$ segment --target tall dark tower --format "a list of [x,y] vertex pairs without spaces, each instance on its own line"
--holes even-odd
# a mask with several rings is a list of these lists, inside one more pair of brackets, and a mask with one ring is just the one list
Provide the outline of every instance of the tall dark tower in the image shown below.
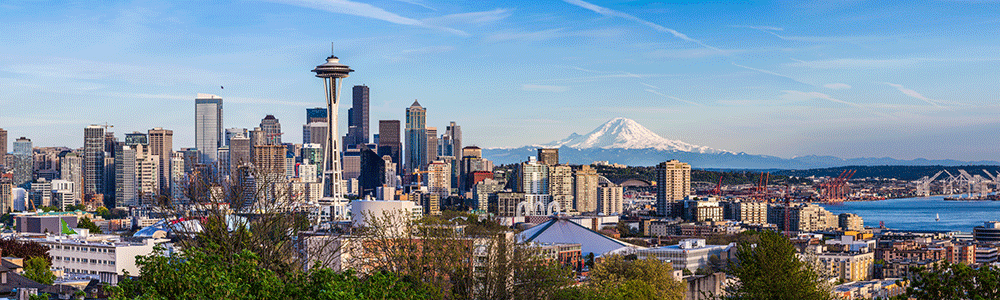
[[368,143],[370,135],[369,108],[369,87],[362,85],[357,85],[353,87],[353,115],[354,124],[350,124],[357,127],[355,142],[357,144],[364,144]]
[[328,121],[326,140],[327,145],[324,149],[323,178],[323,196],[318,203],[322,206],[329,207],[330,219],[346,219],[348,200],[343,196],[341,186],[342,174],[340,158],[340,146],[337,142],[339,136],[338,132],[338,121],[339,91],[342,84],[342,79],[348,77],[350,72],[355,71],[343,64],[339,63],[339,58],[331,54],[324,63],[311,70],[316,73],[316,77],[323,78],[327,105]]

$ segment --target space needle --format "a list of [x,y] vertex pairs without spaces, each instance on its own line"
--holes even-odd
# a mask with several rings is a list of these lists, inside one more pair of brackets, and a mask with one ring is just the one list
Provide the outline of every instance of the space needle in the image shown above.
[[347,66],[339,62],[339,58],[333,55],[331,50],[331,55],[327,58],[325,63],[318,66],[311,71],[316,73],[316,77],[323,78],[327,104],[327,116],[328,120],[326,140],[323,158],[323,197],[318,201],[322,209],[329,209],[330,218],[336,220],[346,219],[348,200],[343,196],[341,187],[342,183],[342,173],[340,159],[340,151],[337,139],[338,135],[338,109],[342,79],[348,77],[350,72],[354,71]]

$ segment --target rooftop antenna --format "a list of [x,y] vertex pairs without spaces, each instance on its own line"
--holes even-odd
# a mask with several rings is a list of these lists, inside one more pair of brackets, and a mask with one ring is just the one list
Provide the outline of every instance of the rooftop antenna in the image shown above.
[[334,56],[334,44],[335,43],[331,42],[331,56]]

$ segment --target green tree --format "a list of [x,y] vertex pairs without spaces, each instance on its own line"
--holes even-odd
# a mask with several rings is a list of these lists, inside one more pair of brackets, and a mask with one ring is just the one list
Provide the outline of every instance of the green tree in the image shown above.
[[92,234],[98,234],[103,233],[101,229],[87,217],[84,217],[78,222],[77,227],[80,228],[88,229]]
[[812,266],[799,259],[796,254],[796,250],[787,238],[778,233],[771,231],[760,232],[757,243],[747,241],[738,244],[736,256],[739,262],[731,263],[729,274],[738,278],[740,283],[729,287],[727,299],[820,299],[824,300],[832,298],[831,293],[821,285],[822,280]]
[[559,299],[606,299],[610,300],[625,299],[683,299],[686,291],[686,285],[672,277],[673,270],[672,265],[653,258],[629,260],[620,255],[613,255],[606,258],[592,269],[590,275],[591,280],[588,286],[563,289],[552,298]]
[[929,268],[919,267],[913,269],[916,276],[913,276],[911,285],[908,289],[907,296],[917,299],[1000,299],[1000,268],[987,265],[975,269],[963,264],[955,264],[941,263]]
[[25,261],[24,266],[24,276],[27,278],[42,284],[50,285],[55,281],[55,276],[51,271],[49,267],[51,265],[49,261],[41,257],[34,257]]

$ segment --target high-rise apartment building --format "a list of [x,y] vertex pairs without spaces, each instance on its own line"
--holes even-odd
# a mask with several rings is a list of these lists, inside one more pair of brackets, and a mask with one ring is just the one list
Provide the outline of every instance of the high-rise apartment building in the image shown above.
[[343,178],[346,180],[352,179],[356,179],[360,176],[361,172],[361,149],[354,148],[350,148],[343,151],[342,166]]
[[195,110],[195,147],[199,150],[200,154],[199,161],[212,166],[218,158],[218,147],[222,146],[223,136],[223,99],[217,95],[199,93],[195,99],[196,105]]
[[[528,162],[524,162],[518,165],[515,184],[517,192],[524,192],[526,201],[530,203],[541,203],[547,205],[551,200],[551,196],[549,190],[548,166],[537,161],[536,157],[531,156]],[[567,208],[561,208],[564,210]]]
[[597,191],[597,211],[605,215],[620,214],[623,212],[623,193],[624,195],[623,187],[614,183],[602,176],[600,176]]
[[83,166],[84,182],[83,194],[97,194],[104,193],[105,172],[104,168],[105,164],[105,140],[104,142],[106,127],[99,125],[89,125],[84,130],[84,162]]
[[135,187],[138,193],[137,197],[142,200],[141,204],[151,205],[155,204],[155,201],[160,192],[160,157],[157,155],[152,155],[151,150],[146,146],[140,144],[134,146],[136,156],[135,161]]
[[234,174],[239,167],[251,164],[252,156],[252,146],[250,140],[250,138],[242,135],[235,135],[230,140],[230,160],[229,173]]
[[263,174],[275,174],[286,175],[286,156],[287,148],[281,145],[258,145],[253,147],[253,167],[259,172]]
[[461,126],[457,125],[455,121],[451,121],[449,125],[446,128],[445,134],[450,137],[451,150],[449,154],[444,154],[444,156],[453,156],[460,160],[463,156],[462,149],[462,135]]
[[451,189],[451,165],[445,162],[436,160],[428,164],[426,182],[428,188],[428,192],[432,194],[436,194],[442,197],[449,197]]
[[321,148],[325,148],[326,138],[327,133],[328,129],[328,123],[324,122],[311,122],[303,125],[303,144],[319,144]]
[[483,171],[492,172],[493,170],[491,162],[483,158],[482,157],[482,149],[476,146],[469,146],[462,149],[463,156],[460,161],[459,176],[459,186],[462,191],[470,191],[472,188],[476,181],[472,178],[476,171]]
[[14,186],[29,189],[30,186],[33,179],[33,146],[31,140],[24,137],[20,137],[13,143],[14,169],[12,178]]
[[263,132],[265,143],[267,145],[281,145],[281,126],[279,120],[272,115],[268,115],[260,122],[260,127]]
[[656,188],[657,194],[657,201],[656,205],[657,213],[662,216],[670,216],[673,202],[684,199],[691,194],[691,168],[689,164],[680,162],[676,160],[670,160],[657,165],[657,184]]
[[574,204],[574,189],[573,180],[574,178],[572,168],[568,165],[549,165],[548,168],[549,193],[554,201],[558,202],[563,211],[568,211],[573,210]]
[[598,199],[597,192],[598,190],[599,176],[596,171],[588,165],[583,165],[580,169],[575,172],[574,189],[574,193],[575,209],[580,212],[595,212],[598,208]]
[[148,130],[149,140],[149,154],[158,156],[160,160],[159,166],[160,172],[159,179],[160,195],[170,195],[170,165],[173,146],[172,141],[173,135],[173,131],[158,127]]
[[0,181],[0,213],[7,214],[12,212],[14,207],[13,198],[13,184],[10,182]]
[[539,148],[537,150],[538,160],[539,162],[550,166],[559,164],[558,148]]
[[408,173],[414,170],[419,170],[427,163],[427,140],[426,117],[426,110],[415,100],[411,106],[406,109],[406,143],[405,147],[406,153],[406,162],[405,167]]
[[82,190],[83,188],[83,175],[82,171],[83,163],[83,158],[78,154],[70,152],[63,156],[60,160],[60,179],[73,182],[75,187],[74,192],[77,199],[84,199]]

